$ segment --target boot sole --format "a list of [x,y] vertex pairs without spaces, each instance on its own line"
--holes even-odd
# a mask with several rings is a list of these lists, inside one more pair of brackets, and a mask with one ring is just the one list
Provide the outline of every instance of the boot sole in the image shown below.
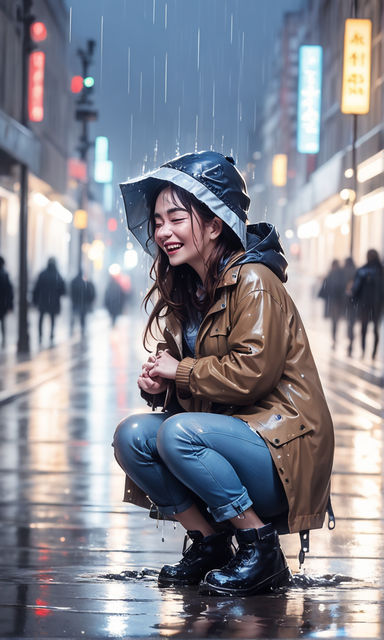
[[182,586],[194,586],[198,585],[201,579],[199,578],[194,581],[172,579],[170,578],[159,578],[158,581],[158,585],[161,587]]
[[204,595],[221,595],[244,596],[256,595],[279,587],[288,586],[292,583],[292,575],[288,566],[285,569],[269,577],[257,584],[257,585],[247,589],[241,589],[218,587],[211,585],[203,580],[199,586],[198,593]]

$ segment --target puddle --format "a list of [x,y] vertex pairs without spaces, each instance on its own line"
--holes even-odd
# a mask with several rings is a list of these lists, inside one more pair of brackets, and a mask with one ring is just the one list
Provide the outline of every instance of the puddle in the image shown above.
[[[306,589],[334,587],[348,585],[355,583],[360,589],[363,584],[361,580],[340,574],[327,574],[318,576],[303,574],[293,574],[291,583],[288,586],[280,587],[274,590],[277,593],[291,589]],[[121,581],[132,581],[143,580],[145,581],[157,579],[160,570],[148,568],[144,568],[139,570],[127,570],[116,574],[110,573],[98,575],[98,579]],[[183,584],[182,589],[188,589]],[[176,588],[178,586],[172,585]]]

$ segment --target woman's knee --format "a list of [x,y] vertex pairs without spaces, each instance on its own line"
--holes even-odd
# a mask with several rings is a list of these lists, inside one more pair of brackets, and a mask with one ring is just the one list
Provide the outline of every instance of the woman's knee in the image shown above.
[[188,413],[181,413],[168,417],[162,424],[157,435],[157,448],[160,455],[163,459],[168,459],[174,455],[179,455],[181,449],[193,441],[193,435],[195,430],[195,426],[191,420]]
[[123,419],[118,425],[115,431],[113,439],[113,445],[115,449],[115,453],[121,450],[125,450],[131,447],[134,437],[135,431],[137,430],[138,426],[137,416],[130,416]]

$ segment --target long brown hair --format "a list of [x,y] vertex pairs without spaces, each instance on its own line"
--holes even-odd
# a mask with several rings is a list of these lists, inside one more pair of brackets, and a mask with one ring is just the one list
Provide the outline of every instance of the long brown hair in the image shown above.
[[[158,248],[156,257],[150,271],[150,277],[154,283],[144,299],[144,306],[147,311],[149,303],[154,301],[154,306],[150,313],[143,340],[145,346],[147,342],[148,334],[154,337],[153,328],[154,322],[159,329],[159,319],[166,316],[172,312],[181,324],[191,319],[197,321],[200,314],[204,314],[213,303],[221,269],[224,262],[242,248],[240,240],[230,227],[224,223],[222,230],[210,255],[205,280],[202,284],[199,277],[193,268],[186,264],[174,267],[170,265],[169,260],[165,252]],[[167,182],[162,184],[154,196],[151,214],[148,224],[149,241],[153,240],[155,230],[154,209],[157,197],[166,188],[170,187],[172,200],[176,206],[181,203],[191,217],[192,232],[194,236],[193,225],[194,221],[193,212],[198,215],[198,224],[203,224],[212,220],[216,216],[205,204],[201,202],[192,194],[180,187]],[[203,286],[205,294],[203,299],[196,294],[199,283]]]

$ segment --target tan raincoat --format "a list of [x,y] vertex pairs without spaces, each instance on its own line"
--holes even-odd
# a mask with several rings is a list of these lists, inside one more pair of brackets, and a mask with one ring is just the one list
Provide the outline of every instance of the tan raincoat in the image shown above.
[[[290,533],[322,527],[329,497],[334,445],[333,425],[307,338],[299,313],[280,279],[266,265],[253,263],[234,266],[237,254],[226,268],[218,288],[217,300],[205,316],[199,330],[196,342],[196,358],[182,357],[182,330],[172,314],[168,316],[163,334],[165,343],[171,354],[180,360],[175,383],[168,391],[165,408],[171,394],[175,392],[180,405],[187,411],[213,411],[238,417],[247,422],[266,442],[283,484],[289,505],[288,524]],[[151,504],[142,491],[127,477],[125,500],[148,508]]]

